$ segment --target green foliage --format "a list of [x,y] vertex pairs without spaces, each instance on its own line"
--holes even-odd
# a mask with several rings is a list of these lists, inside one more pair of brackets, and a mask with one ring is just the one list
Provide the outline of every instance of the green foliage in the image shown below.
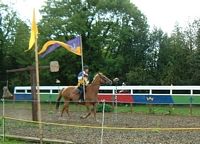
[[[40,49],[46,41],[51,39],[56,40],[65,41],[69,40],[78,35],[82,35],[84,63],[90,66],[90,78],[97,72],[100,71],[104,73],[111,79],[118,77],[123,81],[130,85],[168,85],[172,84],[177,85],[200,85],[200,20],[195,20],[184,29],[177,25],[171,35],[168,35],[160,29],[155,28],[149,32],[149,26],[146,18],[138,8],[128,0],[47,0],[41,10],[42,18],[38,24],[39,28],[39,33],[38,45]],[[34,65],[34,51],[23,52],[28,46],[30,31],[30,25],[20,19],[16,12],[11,8],[5,5],[0,4],[0,69],[0,94],[2,94],[2,88],[6,83],[7,78],[6,69],[12,69],[26,67],[30,65]],[[61,85],[75,85],[77,82],[77,75],[81,69],[81,58],[61,48],[59,48],[44,58],[40,60],[40,65],[49,65],[49,61],[56,60],[60,62],[60,71],[57,73],[51,73],[46,70],[40,70],[40,79],[41,85],[55,85],[56,78],[61,80]],[[30,85],[30,77],[27,71],[22,73],[15,73],[7,75],[11,89],[16,85]]]
[[[113,110],[111,105],[107,104],[105,104],[105,107],[104,112],[112,112]],[[103,112],[103,104],[98,104],[97,107],[97,112]]]
[[[41,11],[43,15],[43,19],[42,19],[40,24],[41,28],[46,29],[40,33],[44,36],[40,37],[46,41],[48,39],[55,39],[64,41],[70,39],[78,34],[82,36],[83,44],[84,58],[84,62],[88,64],[92,72],[102,71],[112,76],[112,77],[116,77],[124,73],[128,73],[133,65],[137,65],[144,64],[144,53],[146,49],[147,44],[148,32],[148,27],[146,19],[142,13],[132,4],[127,0],[122,1],[120,0],[101,0],[95,1],[87,0],[83,1],[79,0],[73,1],[67,1],[63,0],[59,1],[54,1],[49,0]],[[75,83],[76,79],[72,79],[74,73],[76,74],[80,69],[79,58],[72,62],[70,57],[67,61],[65,59],[65,65],[69,67],[65,73],[68,77],[69,75],[71,83]],[[56,56],[60,60],[64,60],[63,57],[66,57],[67,53],[63,51],[62,54],[55,53],[48,56],[51,58]],[[122,79],[126,79],[126,75],[122,75]],[[63,78],[68,79],[63,73],[62,75]],[[144,43],[140,43],[141,40]],[[71,69],[75,69],[72,72]],[[68,55],[71,57],[71,54]]]
[[[30,63],[30,56],[24,54],[23,49],[27,44],[27,40],[28,28],[25,23],[21,21],[18,17],[16,12],[6,5],[0,4],[0,31],[0,95],[2,95],[2,87],[6,85],[7,76],[6,71],[8,69],[16,68],[20,67],[24,67],[27,62],[28,58]],[[27,79],[26,78],[25,80],[26,75],[25,73],[23,78],[20,74],[20,77],[16,77],[16,74],[15,77],[18,82],[26,83]],[[12,75],[10,78],[12,84],[15,80],[12,81]],[[21,59],[21,61],[18,60]]]

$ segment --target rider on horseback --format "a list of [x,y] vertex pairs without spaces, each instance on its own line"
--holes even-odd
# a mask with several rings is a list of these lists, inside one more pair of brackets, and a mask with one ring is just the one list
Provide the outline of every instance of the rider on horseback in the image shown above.
[[89,68],[86,64],[83,68],[83,72],[82,70],[78,75],[78,86],[77,84],[79,91],[80,94],[79,101],[80,102],[84,101],[84,93],[85,85],[86,87],[89,83],[88,77],[89,69]]

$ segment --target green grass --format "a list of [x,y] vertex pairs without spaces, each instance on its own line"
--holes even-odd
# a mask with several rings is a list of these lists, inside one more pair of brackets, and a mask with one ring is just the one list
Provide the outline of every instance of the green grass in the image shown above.
[[4,142],[3,143],[3,139],[1,137],[0,139],[0,143],[5,144],[24,144],[26,143],[18,140],[8,139],[6,138]]
[[[189,116],[190,114],[190,106],[188,105],[173,105],[172,107],[168,105],[150,105],[152,106],[146,105],[141,105],[137,104],[136,106],[134,103],[132,109],[134,113],[138,113],[149,114],[149,113],[154,114],[159,114],[164,115],[162,114],[180,115]],[[30,102],[5,102],[5,109],[10,111],[12,109],[17,111],[26,109],[27,110],[31,110],[32,108],[32,103]],[[42,111],[46,111],[49,115],[54,114],[55,110],[55,103],[51,103],[47,102],[45,103],[41,103],[41,107]],[[127,112],[131,112],[131,109],[130,104],[118,104],[117,109],[115,106],[114,108],[114,112],[121,112],[125,113]],[[84,106],[75,104],[70,104],[70,111],[86,111],[86,109]],[[193,105],[192,108],[192,115],[195,116],[200,116],[200,105]],[[2,108],[2,103],[0,103],[0,111]],[[60,106],[61,109],[63,107],[63,103],[61,103]],[[110,103],[109,105],[111,105]]]
[[[134,105],[133,108],[132,107],[134,113],[152,114],[163,115],[169,114],[173,115],[190,116],[190,109],[189,105],[177,105],[173,106],[165,105],[150,105],[152,106],[146,105]],[[127,112],[131,112],[131,108],[130,105],[119,105],[116,109],[116,106],[114,111],[125,113]],[[195,116],[200,116],[200,106],[193,105],[192,108],[192,115]]]

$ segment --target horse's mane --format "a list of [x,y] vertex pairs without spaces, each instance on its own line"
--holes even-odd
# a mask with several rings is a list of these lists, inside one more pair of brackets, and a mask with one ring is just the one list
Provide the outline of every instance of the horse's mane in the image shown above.
[[98,74],[97,72],[93,78],[93,81],[90,83],[93,83],[96,78],[99,74],[102,75],[104,74],[100,72],[98,72]]

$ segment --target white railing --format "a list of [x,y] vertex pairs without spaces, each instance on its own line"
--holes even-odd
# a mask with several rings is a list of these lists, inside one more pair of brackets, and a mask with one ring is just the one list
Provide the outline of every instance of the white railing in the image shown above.
[[[100,89],[100,94],[109,93],[115,94],[117,90],[118,93],[121,90],[127,91],[126,93],[132,94],[147,95],[183,95],[181,96],[188,95],[200,95],[200,86],[101,86]],[[40,86],[40,93],[43,94],[57,94],[59,89],[60,90],[64,88],[68,86]],[[31,87],[29,86],[16,86],[14,89],[14,94],[30,94],[31,92]],[[110,92],[107,92],[108,91]]]
[[[54,92],[52,91],[57,91],[62,89],[66,87],[67,86],[40,86],[40,93],[45,94],[52,94],[56,93],[55,94],[59,92]],[[31,87],[29,86],[16,86],[14,89],[14,94],[31,94]]]

